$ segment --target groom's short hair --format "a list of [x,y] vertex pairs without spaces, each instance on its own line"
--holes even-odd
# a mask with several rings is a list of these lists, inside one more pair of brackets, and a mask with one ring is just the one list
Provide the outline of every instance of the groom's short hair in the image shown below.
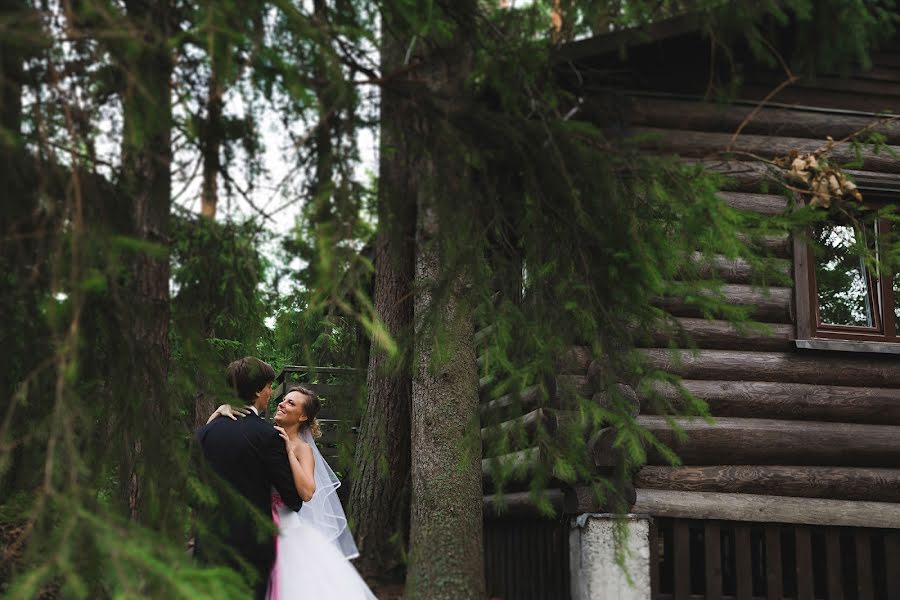
[[230,363],[226,369],[226,383],[235,390],[239,398],[249,403],[254,401],[257,393],[275,379],[276,375],[272,366],[256,357],[248,356]]

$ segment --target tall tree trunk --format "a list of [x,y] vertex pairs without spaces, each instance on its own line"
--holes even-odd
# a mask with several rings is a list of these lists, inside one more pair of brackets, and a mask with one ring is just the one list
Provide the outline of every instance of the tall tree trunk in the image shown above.
[[169,355],[169,273],[168,240],[171,193],[170,169],[172,112],[170,94],[172,59],[168,45],[171,16],[169,0],[147,2],[134,0],[126,2],[127,17],[139,44],[123,64],[126,77],[123,108],[122,185],[132,199],[134,236],[140,241],[156,245],[154,250],[143,249],[135,253],[131,266],[130,313],[125,321],[130,329],[122,334],[129,336],[132,344],[133,373],[140,390],[140,406],[127,408],[132,412],[130,420],[135,429],[131,456],[125,457],[124,479],[127,486],[127,500],[132,518],[138,518],[143,504],[138,470],[149,457],[154,457],[154,446],[161,442],[155,434],[163,430],[163,420],[168,416],[166,386],[167,367]]
[[474,31],[476,2],[448,0],[438,4],[453,24],[453,36],[444,47],[423,41],[417,78],[427,87],[426,104],[410,121],[421,148],[410,157],[410,176],[414,178],[417,218],[415,260],[415,359],[412,391],[411,470],[412,490],[409,570],[407,576],[406,597],[413,598],[483,599],[481,448],[477,422],[478,397],[472,308],[466,291],[471,275],[455,262],[456,273],[449,274],[450,262],[446,251],[452,243],[452,202],[472,202],[463,148],[453,148],[446,115],[461,111],[467,94],[466,84],[473,56],[470,34]]
[[[201,198],[201,215],[211,221],[215,220],[218,202],[218,179],[221,168],[220,153],[223,136],[223,124],[222,120],[224,85],[222,81],[221,64],[226,58],[216,54],[222,51],[223,44],[219,44],[214,41],[210,50],[210,79],[208,84],[207,111],[202,140],[203,164],[203,172]],[[199,368],[195,376],[194,429],[198,428],[204,424],[216,406],[216,399],[209,393],[210,387],[208,372],[205,368]],[[201,333],[204,340],[212,337],[214,333],[210,324],[212,315],[206,314],[203,319],[205,324]],[[205,276],[216,277],[214,273],[206,273]]]
[[[223,58],[212,56],[210,78],[208,86],[207,111],[203,135],[203,173],[201,199],[201,215],[214,220],[216,214],[218,201],[218,178],[220,171],[220,151],[222,140],[223,87],[219,64]],[[219,48],[214,46],[214,52]]]
[[[383,575],[402,577],[403,554],[408,538],[410,495],[410,405],[411,401],[410,346],[413,313],[412,282],[414,275],[415,199],[414,174],[410,167],[409,129],[405,125],[403,100],[391,86],[386,86],[381,95],[381,115],[378,211],[378,230],[375,249],[374,302],[377,313],[400,349],[397,356],[391,357],[376,339],[371,344],[367,374],[368,399],[357,442],[349,508],[355,523],[356,538],[361,554],[357,565],[364,576]],[[402,65],[404,46],[386,30],[382,40],[381,54],[382,72],[390,72]]]

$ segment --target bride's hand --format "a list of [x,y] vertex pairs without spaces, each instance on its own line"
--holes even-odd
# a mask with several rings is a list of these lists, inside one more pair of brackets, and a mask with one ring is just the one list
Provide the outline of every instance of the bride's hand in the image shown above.
[[285,429],[277,425],[273,426],[279,434],[279,435],[285,442],[285,448],[289,455],[294,453],[299,444],[303,444],[304,442],[298,438],[292,440],[286,432]]
[[237,416],[246,417],[250,412],[249,408],[239,407],[234,407],[228,404],[222,404],[212,413],[207,422],[207,424],[219,416],[224,416],[232,419],[233,420],[237,420]]

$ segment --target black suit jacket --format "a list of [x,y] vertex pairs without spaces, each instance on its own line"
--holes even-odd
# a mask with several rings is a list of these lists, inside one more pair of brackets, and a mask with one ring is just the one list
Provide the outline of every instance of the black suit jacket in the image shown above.
[[[206,465],[251,504],[240,507],[224,498],[216,508],[220,518],[211,520],[218,523],[218,536],[225,546],[236,552],[259,571],[261,576],[266,577],[274,559],[274,537],[272,528],[260,527],[260,523],[271,523],[271,490],[274,485],[286,506],[293,510],[300,510],[302,501],[295,487],[283,440],[275,429],[255,414],[235,420],[221,417],[200,428],[196,434]],[[214,558],[208,555],[210,544],[203,542],[204,558]]]

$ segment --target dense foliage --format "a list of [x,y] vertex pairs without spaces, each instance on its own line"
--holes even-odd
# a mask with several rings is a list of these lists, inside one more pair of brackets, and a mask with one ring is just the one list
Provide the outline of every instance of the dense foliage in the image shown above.
[[[588,481],[602,498],[613,497],[619,480],[595,475],[585,445],[602,427],[616,426],[620,479],[645,460],[647,446],[675,457],[638,425],[617,384],[626,381],[651,394],[654,381],[676,381],[663,372],[648,372],[634,349],[638,339],[660,329],[682,335],[654,301],[668,295],[699,306],[702,311],[749,327],[747,311],[727,303],[702,256],[743,257],[751,262],[763,287],[782,278],[758,240],[821,217],[807,210],[790,219],[758,221],[727,208],[716,196],[721,179],[645,149],[647,140],[619,141],[600,125],[569,118],[579,99],[559,84],[553,44],[587,33],[601,33],[695,10],[723,53],[743,39],[759,59],[778,64],[787,22],[796,41],[790,60],[795,70],[841,70],[866,59],[873,46],[893,33],[897,16],[892,1],[686,2],[570,0],[562,3],[562,27],[551,31],[551,1],[508,8],[450,0],[359,2],[160,2],[151,19],[140,1],[20,2],[0,4],[3,91],[0,99],[2,184],[9,197],[0,216],[4,361],[0,389],[8,401],[0,422],[0,591],[12,597],[242,597],[248,588],[238,574],[194,565],[184,554],[192,528],[192,505],[214,506],[218,498],[191,478],[188,459],[197,395],[228,396],[219,383],[223,362],[253,353],[274,362],[364,366],[370,340],[393,355],[411,352],[415,340],[387,336],[371,300],[373,187],[359,168],[358,136],[377,125],[374,89],[389,88],[401,98],[399,117],[434,134],[414,149],[433,158],[434,172],[417,173],[440,228],[441,272],[432,280],[416,282],[416,293],[431,292],[434,302],[416,330],[432,342],[438,365],[456,349],[441,319],[449,302],[465,302],[485,335],[482,372],[494,376],[497,392],[517,392],[537,383],[545,396],[567,347],[589,346],[597,383],[609,394],[603,406],[570,393],[569,406],[579,417],[562,436],[537,431],[545,459],[531,478],[536,499],[550,478]],[[200,218],[174,208],[164,231],[149,226],[135,199],[160,190],[143,188],[140,174],[157,168],[171,154],[173,180],[193,195],[191,168],[202,163],[222,186],[223,199],[254,205],[254,219]],[[262,184],[260,121],[274,113],[289,140],[290,176],[266,190],[279,200],[305,203],[301,217],[279,253],[263,252],[274,217],[252,201]],[[446,73],[417,61],[448,47],[465,38],[470,76],[452,97],[435,92]],[[136,310],[147,261],[171,266],[170,289],[154,289],[160,320]],[[375,57],[382,22],[409,45],[407,64],[395,72],[380,72]],[[521,447],[525,433],[514,429],[485,442],[492,457]],[[131,333],[142,327],[168,340],[165,352],[149,356]],[[154,98],[143,84],[167,60],[169,93]],[[667,409],[705,415],[705,406],[686,395],[685,405]],[[514,473],[498,464],[495,486],[502,491]],[[741,69],[734,63],[721,83],[726,93]],[[166,207],[183,192],[177,190],[148,207]],[[163,380],[148,382],[142,375],[151,363]],[[471,435],[485,425],[472,414]]]

